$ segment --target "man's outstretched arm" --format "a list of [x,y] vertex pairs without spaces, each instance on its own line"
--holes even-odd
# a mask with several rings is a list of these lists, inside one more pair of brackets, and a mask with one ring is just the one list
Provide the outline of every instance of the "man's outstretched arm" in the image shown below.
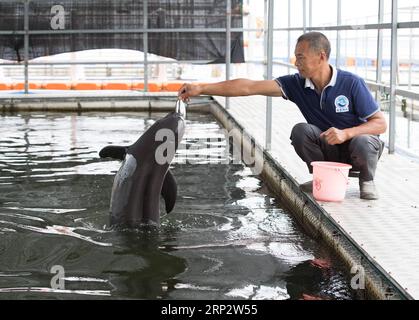
[[237,79],[214,83],[204,84],[185,84],[179,89],[178,95],[182,100],[186,100],[193,96],[206,95],[227,96],[231,97],[236,96],[262,95],[269,96],[275,96],[279,97],[282,96],[282,92],[281,88],[275,80],[261,80]]

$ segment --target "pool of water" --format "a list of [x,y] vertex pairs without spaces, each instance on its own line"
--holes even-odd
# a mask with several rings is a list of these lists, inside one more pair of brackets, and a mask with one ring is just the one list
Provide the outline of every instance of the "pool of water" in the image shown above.
[[131,113],[93,113],[73,114],[47,113],[2,114],[0,121],[0,299],[190,299],[296,299],[315,297],[326,299],[354,299],[355,295],[350,288],[350,276],[339,262],[325,249],[305,234],[269,192],[262,181],[240,162],[231,158],[223,131],[210,115],[188,114],[185,135],[171,169],[178,182],[178,198],[173,212],[162,217],[160,229],[128,230],[112,230],[108,225],[110,196],[114,176],[120,165],[118,161],[100,159],[97,151],[109,144],[129,145],[134,142],[153,122],[165,114]]

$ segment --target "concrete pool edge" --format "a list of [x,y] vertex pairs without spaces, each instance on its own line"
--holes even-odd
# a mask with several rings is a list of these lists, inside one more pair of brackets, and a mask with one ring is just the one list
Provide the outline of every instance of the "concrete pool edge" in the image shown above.
[[[43,94],[39,93],[29,94],[8,94],[0,95],[0,111],[4,112],[17,112],[21,111],[30,112],[40,111],[53,112],[88,112],[92,111],[109,112],[133,111],[137,112],[142,111],[149,112],[170,111],[174,109],[177,95],[173,93],[162,94],[138,92],[117,93],[99,92],[76,92],[63,95],[56,93]],[[191,106],[190,110],[194,112],[209,112],[209,103],[213,101],[210,97],[195,98]]]

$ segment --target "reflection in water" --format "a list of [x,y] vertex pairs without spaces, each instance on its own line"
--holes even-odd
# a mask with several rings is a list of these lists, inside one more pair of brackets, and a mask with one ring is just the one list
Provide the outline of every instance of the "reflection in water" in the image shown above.
[[285,289],[280,287],[273,287],[261,285],[261,286],[249,285],[245,287],[238,289],[234,289],[225,294],[230,297],[243,299],[262,300],[268,299],[275,300],[282,300],[289,299],[290,297]]
[[[188,115],[185,135],[171,169],[178,182],[178,198],[173,212],[162,217],[160,229],[146,228],[139,230],[113,230],[108,227],[110,193],[114,176],[121,164],[116,161],[104,161],[98,158],[98,152],[103,145],[113,144],[124,145],[131,144],[158,118],[165,114],[92,114],[79,115],[51,114],[6,115],[0,119],[0,299],[78,298],[217,299],[299,299],[304,298],[347,299],[354,298],[342,267],[332,256],[300,231],[289,214],[278,206],[261,181],[239,162],[231,163],[223,131],[209,115]],[[58,265],[63,266],[65,288],[53,289],[51,268]],[[317,258],[329,260],[331,265],[322,265]]]
[[104,270],[105,273],[109,273],[109,281],[114,288],[112,294],[116,296],[133,298],[138,297],[151,299],[156,298],[166,298],[168,293],[173,289],[173,282],[169,280],[186,270],[187,265],[184,259],[168,254],[168,250],[163,251],[159,249],[161,240],[158,230],[144,228],[143,230],[123,231],[118,235],[118,245],[121,249],[113,251],[115,256],[123,256],[130,255],[142,258],[143,263],[135,268],[127,270]]
[[291,298],[296,299],[333,299],[331,298],[340,299],[350,299],[351,297],[349,289],[349,285],[341,281],[343,276],[342,272],[329,268],[320,268],[315,266],[309,261],[305,261],[292,268],[286,277],[287,283],[287,290]]

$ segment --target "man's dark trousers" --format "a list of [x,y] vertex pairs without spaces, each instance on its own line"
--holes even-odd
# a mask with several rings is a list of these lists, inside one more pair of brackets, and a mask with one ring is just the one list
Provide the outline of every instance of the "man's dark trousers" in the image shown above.
[[331,161],[347,163],[352,165],[352,170],[359,171],[359,179],[365,181],[370,181],[374,179],[377,163],[382,153],[384,146],[384,142],[380,140],[377,135],[361,135],[354,138],[341,144],[335,145],[329,145],[324,138],[319,135],[323,132],[317,127],[313,125],[305,123],[299,123],[293,127],[290,138],[296,152],[299,156],[308,166],[310,173],[312,173],[312,167],[310,163],[313,161]]

